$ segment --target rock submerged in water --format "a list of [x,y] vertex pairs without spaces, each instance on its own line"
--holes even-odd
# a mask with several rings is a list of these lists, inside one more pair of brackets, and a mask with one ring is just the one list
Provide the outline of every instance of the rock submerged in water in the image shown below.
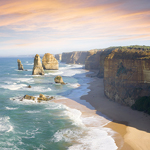
[[[40,94],[38,98],[37,97],[38,102],[44,101],[48,101],[54,99],[54,97],[52,96],[45,96],[42,94]],[[23,99],[31,100],[35,100],[37,98],[32,96],[27,95],[23,95],[25,96],[19,101],[23,101]]]
[[34,65],[32,73],[32,75],[44,75],[44,71],[42,66],[40,56],[37,54],[36,53],[34,60]]
[[60,76],[56,76],[54,79],[55,83],[58,83],[65,84],[63,81],[62,77]]
[[20,60],[19,59],[17,60],[18,66],[18,70],[24,70],[23,66]]
[[20,100],[26,99],[31,100],[35,100],[35,97],[27,95],[26,95]]
[[46,53],[43,57],[42,59],[42,63],[43,69],[48,70],[58,70],[58,62],[55,57],[51,54],[50,53]]
[[41,95],[40,93],[39,98],[37,98],[38,102],[44,101],[48,101],[54,99],[54,97],[52,95],[51,97],[47,96],[47,97],[42,94]]
[[28,85],[27,88],[31,88],[31,85]]

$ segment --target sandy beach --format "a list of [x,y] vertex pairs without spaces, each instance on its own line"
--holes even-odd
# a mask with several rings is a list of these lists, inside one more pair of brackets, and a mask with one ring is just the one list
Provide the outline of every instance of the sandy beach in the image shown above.
[[81,99],[83,99],[89,102],[96,110],[101,112],[106,115],[114,121],[110,123],[106,126],[111,128],[121,134],[124,140],[124,144],[122,148],[120,149],[124,150],[128,150],[132,149],[137,150],[148,150],[150,147],[150,116],[142,112],[135,111],[128,107],[109,100],[109,99],[105,97],[104,92],[103,80],[102,78],[98,78],[93,75],[94,76],[90,76],[94,79],[94,81],[90,83],[89,89],[92,90],[87,94],[89,95],[82,96]]
[[[142,112],[135,111],[130,108],[126,106],[121,105],[115,102],[109,100],[104,94],[104,92],[103,79],[99,78],[97,78],[94,74],[87,75],[93,79],[90,84],[89,89],[91,90],[88,94],[81,97],[82,100],[85,100],[91,104],[95,109],[96,110],[92,110],[86,106],[80,104],[74,101],[69,99],[65,99],[55,100],[55,102],[64,104],[71,108],[79,109],[82,113],[82,117],[89,115],[88,116],[98,115],[99,113],[100,112],[112,119],[113,121],[104,126],[110,128],[119,133],[114,138],[116,144],[119,148],[117,149],[126,150],[148,150],[150,147],[150,116]],[[124,141],[123,145],[121,142],[120,136],[118,136],[120,134]],[[92,126],[93,125],[87,124],[88,127],[88,125]]]

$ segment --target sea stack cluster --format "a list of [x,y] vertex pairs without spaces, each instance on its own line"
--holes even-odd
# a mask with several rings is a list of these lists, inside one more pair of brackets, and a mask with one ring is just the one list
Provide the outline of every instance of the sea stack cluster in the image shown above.
[[20,60],[19,59],[17,60],[18,66],[18,70],[24,70],[23,66]]
[[44,71],[42,66],[40,56],[37,54],[36,53],[34,60],[34,65],[32,75],[44,75]]
[[44,70],[58,70],[59,64],[58,66],[58,61],[56,59],[52,54],[48,53],[46,53],[43,58],[42,61],[42,65]]

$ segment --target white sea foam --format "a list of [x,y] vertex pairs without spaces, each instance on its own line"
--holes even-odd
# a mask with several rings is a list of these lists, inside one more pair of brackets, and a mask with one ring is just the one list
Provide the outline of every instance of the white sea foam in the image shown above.
[[71,124],[78,126],[84,126],[84,125],[80,117],[81,117],[82,114],[81,111],[80,111],[76,109],[72,109],[68,107],[66,107],[67,110],[63,112],[65,115],[69,117],[69,119],[70,119],[74,122]]
[[77,88],[81,85],[78,83],[74,83],[72,84],[68,83],[67,86],[75,88]]
[[99,128],[91,127],[92,128],[88,128],[85,136],[84,137],[80,137],[76,140],[81,144],[74,144],[74,145],[69,147],[68,149],[71,150],[78,150],[76,149],[81,150],[116,150],[118,148],[115,143],[114,139],[110,136],[109,137],[108,132],[106,132],[103,128]]
[[40,111],[26,111],[26,113],[40,113]]
[[13,126],[10,124],[9,119],[11,119],[7,116],[5,117],[1,117],[0,120],[0,135],[6,132],[14,131],[13,130]]
[[45,73],[45,75],[60,75],[64,73],[65,72],[59,71],[55,72]]
[[24,91],[28,91],[41,92],[48,92],[52,90],[51,88],[47,88],[39,86],[34,86],[36,87],[32,86],[32,88],[29,88],[25,87],[19,90]]
[[23,82],[30,83],[34,82],[34,79],[32,78],[12,78],[12,80],[14,80],[18,82],[18,83]]
[[55,142],[63,141],[67,142],[71,142],[81,137],[83,133],[83,130],[75,129],[74,130],[68,129],[62,129],[60,130],[59,130],[54,134],[52,139],[51,140]]
[[4,107],[8,110],[15,110],[19,108],[8,107]]
[[1,85],[2,88],[12,90],[17,90],[27,86],[26,84],[15,84],[15,83],[11,85]]

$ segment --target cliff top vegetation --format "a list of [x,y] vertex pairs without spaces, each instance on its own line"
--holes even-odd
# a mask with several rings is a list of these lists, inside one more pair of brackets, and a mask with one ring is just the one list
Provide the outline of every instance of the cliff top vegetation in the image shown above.
[[122,46],[118,47],[110,47],[108,50],[110,51],[111,50],[110,54],[105,58],[110,59],[145,59],[143,60],[148,59],[150,59],[150,46],[141,46],[136,45],[132,46],[126,46],[120,47]]

